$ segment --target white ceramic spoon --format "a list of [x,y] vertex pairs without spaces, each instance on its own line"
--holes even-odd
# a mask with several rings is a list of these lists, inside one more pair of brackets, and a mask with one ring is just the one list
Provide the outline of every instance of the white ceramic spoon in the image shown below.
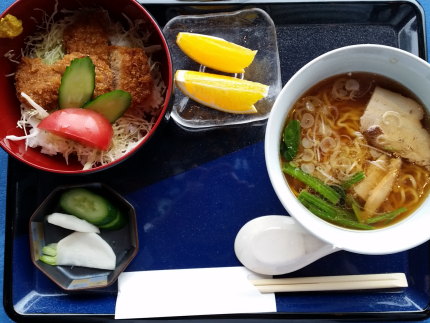
[[248,222],[241,228],[236,237],[234,247],[236,255],[240,262],[247,268],[259,274],[272,275],[279,275],[289,273],[298,270],[327,255],[337,251],[341,250],[317,238],[308,232],[290,216],[272,215],[269,215],[256,218]]

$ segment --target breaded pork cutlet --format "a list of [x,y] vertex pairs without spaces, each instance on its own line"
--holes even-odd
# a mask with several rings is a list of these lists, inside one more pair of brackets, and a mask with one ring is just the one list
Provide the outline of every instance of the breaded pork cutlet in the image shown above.
[[[114,88],[123,90],[129,92],[132,97],[132,107],[142,106],[151,93],[153,82],[148,62],[148,58],[144,50],[140,48],[135,48],[116,46],[112,46],[110,60],[111,64],[111,68],[114,74]],[[149,113],[152,111],[145,111]]]
[[30,96],[36,103],[49,110],[55,108],[57,105],[58,91],[61,79],[61,75],[54,69],[52,65],[45,64],[40,58],[35,58],[23,57],[19,65],[15,74],[15,84],[18,98],[22,103],[27,104],[27,101],[19,94],[23,92]]
[[109,60],[109,41],[108,34],[105,27],[108,25],[108,19],[103,11],[96,11],[94,12],[84,12],[80,14],[72,24],[65,28],[63,35],[63,43],[66,53],[79,52],[88,55],[92,57],[96,56],[108,64]]
[[[30,96],[37,104],[48,110],[58,107],[58,90],[60,86],[62,74],[73,59],[86,56],[80,53],[72,53],[74,54],[65,55],[64,58],[51,65],[45,64],[41,59],[24,57],[19,65],[15,75],[15,84],[18,98],[22,103],[27,104],[27,101],[19,94],[23,92]],[[91,57],[95,66],[96,78],[94,96],[108,92],[112,90],[112,83],[113,79],[112,72],[108,64],[96,57]]]

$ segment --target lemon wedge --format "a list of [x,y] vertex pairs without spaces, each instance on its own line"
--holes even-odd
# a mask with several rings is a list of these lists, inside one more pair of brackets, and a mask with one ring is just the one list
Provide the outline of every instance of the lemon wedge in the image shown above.
[[221,38],[217,37],[200,34],[184,32],[181,32],[177,34],[176,42],[183,52],[192,59],[205,66],[220,71],[230,73],[243,73],[245,68],[249,66],[253,61],[257,51],[253,50],[247,48],[225,40]]
[[240,114],[250,114],[258,112],[254,105],[259,100],[267,96],[269,88],[269,86],[260,83],[239,79],[232,77],[208,73],[185,70],[178,70],[175,74],[175,82],[179,89],[186,95],[197,102],[211,108],[226,112]]

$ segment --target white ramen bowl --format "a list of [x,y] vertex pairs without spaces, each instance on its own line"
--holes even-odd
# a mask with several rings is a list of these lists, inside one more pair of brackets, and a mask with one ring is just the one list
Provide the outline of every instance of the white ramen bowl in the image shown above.
[[[419,245],[430,239],[430,199],[426,198],[416,211],[401,221],[385,228],[365,231],[343,228],[329,223],[319,218],[306,209],[297,199],[290,188],[282,172],[280,156],[280,145],[281,135],[287,116],[293,105],[306,91],[319,82],[331,76],[353,72],[368,72],[382,75],[398,82],[413,92],[424,105],[430,103],[430,64],[416,56],[400,49],[381,45],[366,45],[348,46],[334,50],[320,56],[310,62],[300,69],[288,82],[283,88],[275,102],[268,120],[265,137],[265,152],[266,164],[271,182],[278,197],[288,213],[292,216],[314,235],[337,248],[356,253],[377,255],[394,253],[404,251]],[[429,105],[424,107],[429,113]]]

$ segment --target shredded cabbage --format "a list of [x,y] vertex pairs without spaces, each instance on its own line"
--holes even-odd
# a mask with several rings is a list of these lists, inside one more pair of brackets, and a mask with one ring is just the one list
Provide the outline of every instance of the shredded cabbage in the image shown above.
[[[42,23],[38,25],[38,31],[25,39],[25,46],[23,54],[25,56],[42,59],[47,64],[52,64],[56,61],[64,57],[64,53],[62,41],[63,32],[66,27],[74,21],[74,15],[68,16],[60,20],[55,20],[55,17],[58,13],[58,1],[55,1],[55,6],[53,12],[50,16],[43,12],[42,19]],[[40,10],[39,8],[34,10]]]

